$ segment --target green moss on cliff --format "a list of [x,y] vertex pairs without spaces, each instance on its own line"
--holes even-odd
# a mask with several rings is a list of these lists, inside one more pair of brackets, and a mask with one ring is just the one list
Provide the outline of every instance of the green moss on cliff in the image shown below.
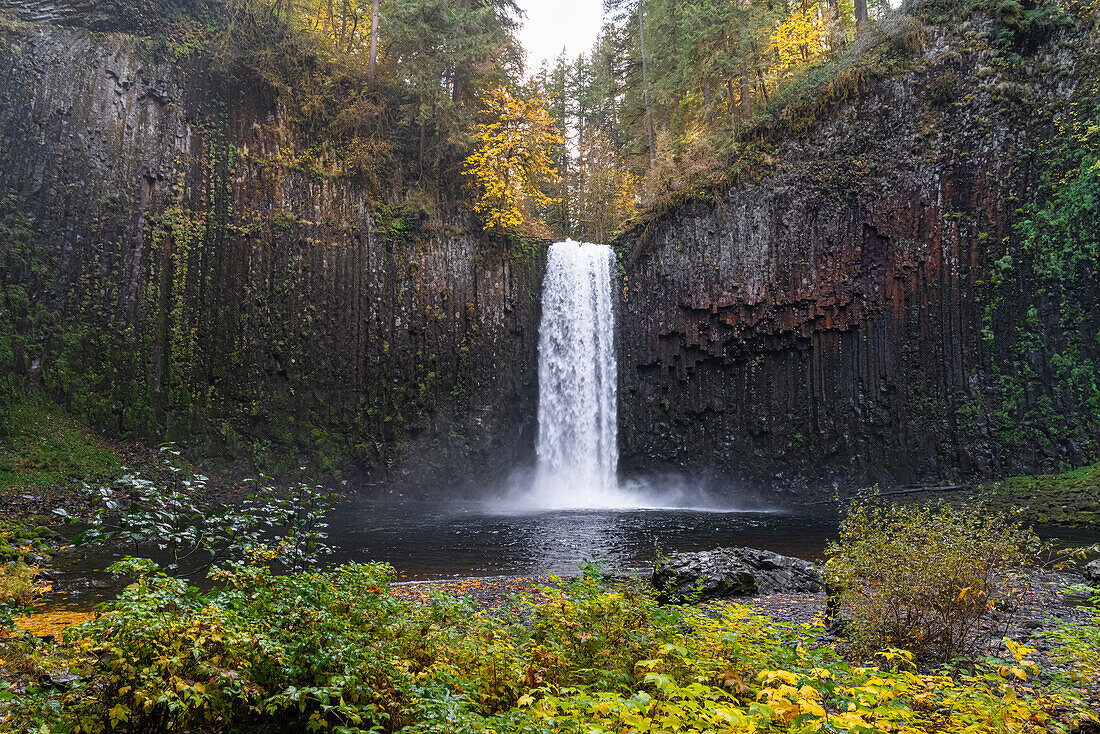
[[0,439],[6,433],[4,426],[12,421],[11,408],[24,394],[28,384],[41,366],[47,335],[56,325],[56,313],[52,306],[50,283],[56,276],[56,258],[53,252],[36,241],[31,223],[18,206],[13,197],[0,198]]
[[[989,293],[984,318],[983,338],[995,354],[993,369],[1001,389],[1000,402],[993,411],[996,436],[1005,453],[1023,446],[1038,447],[1051,456],[1062,455],[1068,445],[1073,456],[1095,458],[1100,445],[1100,303],[1096,285],[1100,280],[1100,72],[1100,54],[1094,46],[1082,45],[1074,52],[1074,91],[1069,100],[1026,112],[1055,133],[1039,143],[1023,163],[1034,173],[1029,193],[1015,213],[1012,236],[990,249]],[[1066,7],[1042,4],[1012,13],[995,45],[997,72],[1010,80],[1025,64],[1018,47],[1034,34],[1065,26],[1095,28],[1097,19],[1094,7],[1073,2]]]

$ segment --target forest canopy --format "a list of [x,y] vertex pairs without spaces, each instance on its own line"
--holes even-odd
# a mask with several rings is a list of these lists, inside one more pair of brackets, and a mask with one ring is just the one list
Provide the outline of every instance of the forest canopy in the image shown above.
[[[641,212],[665,206],[681,197],[727,184],[765,156],[755,132],[777,120],[788,101],[831,77],[876,44],[855,42],[861,27],[892,26],[874,38],[913,33],[912,26],[881,0],[757,0],[605,0],[605,25],[591,51],[572,59],[563,54],[536,70],[525,69],[516,33],[524,17],[515,0],[214,0],[180,13],[159,42],[162,51],[179,56],[205,50],[227,73],[250,71],[279,93],[299,124],[320,135],[336,160],[339,174],[359,177],[380,202],[424,201],[432,211],[472,211],[487,228],[608,242]],[[468,161],[479,156],[482,171],[509,166],[486,148],[486,127],[503,124],[498,88],[518,103],[546,113],[553,128],[537,141],[546,157],[524,196],[522,212],[501,199],[501,208],[484,200],[485,180]],[[518,168],[511,180],[527,179]]]

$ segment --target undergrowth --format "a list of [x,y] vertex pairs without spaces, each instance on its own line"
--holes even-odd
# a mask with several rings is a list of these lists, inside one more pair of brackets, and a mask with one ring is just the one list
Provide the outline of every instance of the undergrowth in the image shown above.
[[348,565],[327,573],[272,575],[262,553],[221,572],[226,587],[206,594],[145,564],[126,563],[115,570],[136,574],[135,582],[95,620],[68,630],[69,667],[79,675],[65,690],[9,683],[4,725],[12,729],[70,732],[232,731],[435,732],[860,732],[1065,731],[1072,711],[1084,715],[1070,690],[1040,686],[1026,648],[1015,646],[1013,660],[980,662],[967,672],[919,672],[905,651],[887,650],[878,666],[852,664],[816,641],[816,626],[785,626],[752,614],[747,606],[731,605],[716,611],[659,605],[649,589],[607,586],[595,572],[541,590],[537,597],[518,597],[495,614],[477,610],[462,600],[439,595],[420,605],[388,594],[393,569],[383,565]]
[[[261,491],[254,504],[219,516],[207,511],[197,475],[158,493],[154,482],[130,479],[128,495],[106,486],[98,490],[107,511],[94,517],[89,539],[143,543],[170,541],[181,553],[204,555],[212,588],[204,591],[146,558],[125,557],[109,570],[132,581],[116,600],[103,606],[95,619],[68,627],[59,643],[16,634],[9,618],[0,654],[17,662],[0,665],[0,730],[73,733],[330,731],[339,734],[406,732],[413,734],[511,733],[754,732],[1063,732],[1090,714],[1072,682],[1041,675],[1030,650],[1007,640],[1010,659],[971,657],[965,665],[929,666],[898,644],[868,650],[869,657],[847,660],[823,640],[821,623],[785,626],[737,604],[703,607],[662,605],[649,585],[609,582],[598,563],[582,564],[581,574],[511,598],[495,609],[478,608],[468,600],[440,594],[415,600],[389,593],[394,569],[384,564],[348,564],[326,572],[279,573],[277,569],[316,569],[326,550],[324,530],[330,499],[311,490],[280,498]],[[948,579],[952,602],[993,599],[981,583],[987,557],[998,573],[1031,544],[1026,532],[973,514],[907,510],[909,553],[884,546],[882,534],[869,533],[879,556],[860,563],[904,565],[926,572],[938,565],[964,575]],[[856,508],[846,527],[850,531],[875,524]],[[856,558],[851,549],[832,569]],[[992,535],[988,543],[972,536],[977,531]],[[937,552],[937,538],[950,547]]]
[[1054,651],[1055,658],[1069,664],[1071,674],[1078,682],[1095,684],[1100,678],[1100,588],[1078,586],[1076,590],[1088,594],[1089,600],[1088,606],[1092,615],[1092,623],[1078,626],[1062,623],[1049,635],[1058,645]]

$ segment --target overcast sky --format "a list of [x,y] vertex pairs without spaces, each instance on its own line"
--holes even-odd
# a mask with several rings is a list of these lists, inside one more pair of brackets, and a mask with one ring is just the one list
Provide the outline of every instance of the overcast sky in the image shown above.
[[520,34],[520,39],[528,54],[527,63],[528,74],[536,74],[543,59],[551,61],[559,54],[564,46],[569,57],[575,57],[580,53],[589,51],[597,36],[602,24],[602,0],[519,0],[519,4],[527,13]]

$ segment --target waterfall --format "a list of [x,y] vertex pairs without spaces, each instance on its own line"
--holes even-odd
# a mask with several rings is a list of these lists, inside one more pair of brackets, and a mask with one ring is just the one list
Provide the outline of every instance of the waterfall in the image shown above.
[[614,339],[614,254],[611,247],[568,240],[550,246],[542,296],[542,317],[539,336],[538,466],[531,501],[541,507],[594,507],[619,505],[616,389],[617,381]]

